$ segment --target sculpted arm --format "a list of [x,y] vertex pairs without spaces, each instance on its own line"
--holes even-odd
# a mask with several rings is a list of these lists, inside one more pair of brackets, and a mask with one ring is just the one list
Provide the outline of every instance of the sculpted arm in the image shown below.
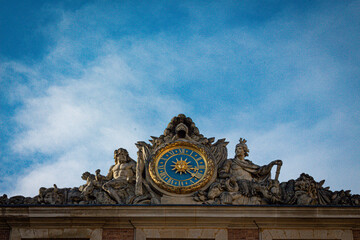
[[275,160],[266,165],[260,167],[257,172],[261,175],[264,175],[269,173],[274,165],[281,166],[282,166],[282,160]]
[[274,166],[275,165],[282,166],[283,163],[282,160],[276,160],[272,161],[269,165]]
[[135,182],[136,180],[136,162],[132,160],[130,163],[128,168],[126,168],[130,171],[132,172],[128,175],[127,180],[129,182]]

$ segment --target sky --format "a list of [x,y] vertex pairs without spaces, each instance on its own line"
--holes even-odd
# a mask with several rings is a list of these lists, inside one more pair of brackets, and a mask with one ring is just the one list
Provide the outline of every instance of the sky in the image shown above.
[[183,113],[192,118],[204,137],[227,138],[229,158],[233,158],[235,146],[241,137],[247,139],[250,152],[249,159],[260,166],[277,159],[283,160],[279,181],[297,179],[302,172],[312,175],[317,181],[324,180],[331,190],[352,190],[353,194],[360,194],[360,30],[360,1],[164,1],[1,1],[0,14],[0,194],[36,196],[40,187],[73,187],[85,184],[80,175],[86,171],[93,172],[99,168],[104,175],[113,163],[113,151],[121,147],[126,148],[132,158],[136,159],[136,141],[146,141],[152,136],[160,136],[173,116]]

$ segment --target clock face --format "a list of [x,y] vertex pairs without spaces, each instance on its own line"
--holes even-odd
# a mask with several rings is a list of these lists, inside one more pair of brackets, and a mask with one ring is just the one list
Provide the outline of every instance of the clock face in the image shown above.
[[209,167],[209,162],[206,157],[206,153],[201,149],[191,144],[182,143],[167,147],[156,156],[153,167],[153,171],[150,172],[152,179],[163,189],[171,192],[180,193],[186,193],[194,191],[200,188],[206,184],[212,174]]

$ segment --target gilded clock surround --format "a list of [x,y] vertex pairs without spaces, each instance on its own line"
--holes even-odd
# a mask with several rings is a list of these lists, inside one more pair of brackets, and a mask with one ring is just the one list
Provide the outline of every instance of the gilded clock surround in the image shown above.
[[[162,148],[158,151],[153,159],[149,165],[149,170],[150,176],[154,183],[163,190],[164,190],[170,193],[182,194],[186,194],[194,192],[200,189],[206,185],[212,178],[214,173],[215,168],[214,163],[208,156],[207,152],[203,148],[191,143],[183,141],[177,141],[166,146]],[[191,150],[195,152],[201,156],[205,163],[205,171],[197,182],[191,185],[187,186],[175,186],[168,183],[161,178],[157,169],[160,159],[168,152],[178,148],[183,148]],[[191,171],[186,169],[187,167],[190,169],[186,162],[182,159],[172,163],[173,171],[176,172],[177,170],[179,175],[187,171]]]

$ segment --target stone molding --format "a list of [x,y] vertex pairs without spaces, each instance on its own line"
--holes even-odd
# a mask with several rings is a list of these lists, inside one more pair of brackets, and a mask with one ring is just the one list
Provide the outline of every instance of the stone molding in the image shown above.
[[73,228],[66,228],[59,226],[56,228],[24,228],[14,227],[11,232],[9,240],[33,239],[42,238],[42,239],[59,238],[80,238],[92,240],[102,240],[102,229],[96,229],[83,227]]
[[189,238],[190,239],[208,239],[221,240],[228,239],[228,234],[226,229],[208,228],[136,228],[136,240],[140,240],[152,238],[157,239],[163,238],[168,239],[180,238],[185,239]]
[[129,206],[115,206],[36,206],[0,207],[0,231],[11,232],[9,240],[19,240],[25,238],[87,238],[91,240],[102,240],[111,231],[119,232],[130,239],[132,231],[135,235],[137,240],[148,238],[173,238],[175,233],[177,237],[199,239],[204,238],[217,240],[237,238],[240,233],[247,239],[260,239],[264,240],[283,239],[350,239],[358,240],[360,235],[360,207],[306,207],[262,206],[224,206],[190,205],[176,206],[172,205],[150,206],[133,205]]
[[0,215],[0,226],[21,227],[56,227],[60,225],[64,227],[87,226],[90,228],[109,228],[114,227],[119,228],[136,228],[156,226],[163,226],[180,228],[184,227],[205,228],[243,228],[263,229],[270,228],[296,228],[300,227],[305,228],[324,227],[360,230],[360,207],[290,207],[250,206],[208,206],[204,205],[182,206],[132,206],[62,206],[64,207],[50,206],[2,207]]
[[285,239],[314,239],[318,240],[322,239],[345,240],[353,240],[353,234],[351,230],[333,229],[266,229],[262,231],[261,230],[262,240]]

